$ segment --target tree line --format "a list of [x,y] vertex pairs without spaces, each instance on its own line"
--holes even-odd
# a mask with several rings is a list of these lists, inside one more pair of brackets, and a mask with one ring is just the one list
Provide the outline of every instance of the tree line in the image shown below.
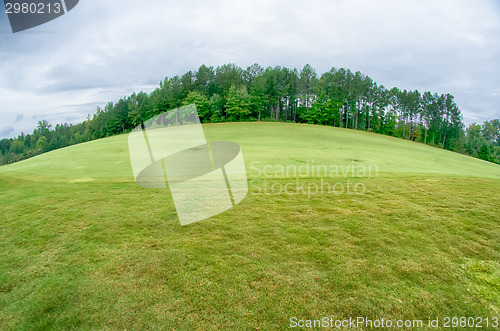
[[306,65],[300,70],[277,66],[264,68],[256,64],[243,69],[233,64],[227,64],[214,68],[203,65],[195,72],[189,71],[183,75],[164,79],[155,90],[148,94],[141,91],[120,99],[115,103],[109,102],[103,108],[97,107],[97,112],[81,123],[75,124],[59,124],[54,127],[44,119],[31,134],[21,134],[16,138],[0,140],[0,164],[15,162],[44,152],[79,143],[128,132],[148,119],[161,113],[188,104],[196,104],[201,122],[262,121],[279,121],[318,124],[373,132],[414,141],[480,158],[491,162],[500,163],[500,120],[496,119],[479,124],[474,123],[465,128],[460,110],[451,94],[401,90],[396,87],[389,89],[379,85],[366,75],[343,68],[333,68],[319,76],[311,65]]

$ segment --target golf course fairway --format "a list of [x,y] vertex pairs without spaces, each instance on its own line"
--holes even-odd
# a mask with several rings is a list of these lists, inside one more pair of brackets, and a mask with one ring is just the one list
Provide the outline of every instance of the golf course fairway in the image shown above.
[[126,134],[75,145],[0,167],[0,329],[114,329],[141,330],[148,329],[209,330],[288,329],[292,320],[313,320],[325,317],[338,320],[361,317],[374,320],[422,320],[425,326],[429,318],[462,317],[491,318],[500,314],[500,165],[434,147],[373,133],[314,125],[268,122],[203,124],[207,141],[231,141],[239,144],[245,161],[249,187],[247,197],[231,209],[205,220],[181,227],[169,189],[147,189],[136,185],[131,168]]

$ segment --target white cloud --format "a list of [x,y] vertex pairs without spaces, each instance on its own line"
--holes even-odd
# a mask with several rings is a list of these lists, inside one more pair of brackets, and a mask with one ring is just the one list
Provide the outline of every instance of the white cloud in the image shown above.
[[[174,1],[151,0],[142,2],[111,0],[107,1],[85,0],[63,17],[37,28],[16,34],[2,33],[0,44],[0,109],[3,127],[15,130],[0,130],[3,136],[10,136],[21,131],[30,132],[36,124],[35,118],[45,115],[55,124],[71,117],[78,122],[99,106],[141,89],[149,91],[164,77],[195,70],[202,64],[215,66],[232,62],[244,67],[256,62],[264,66],[277,65],[300,68],[310,62],[320,74],[334,66],[360,70],[385,86],[453,93],[463,112],[466,123],[500,117],[499,77],[500,69],[497,63],[500,56],[500,7],[493,1],[476,2],[443,0],[439,1],[318,1]],[[17,114],[24,114],[23,120],[15,121]]]

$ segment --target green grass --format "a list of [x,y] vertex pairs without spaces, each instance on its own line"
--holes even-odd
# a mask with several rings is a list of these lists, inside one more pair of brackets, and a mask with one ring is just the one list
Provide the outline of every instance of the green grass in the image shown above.
[[[292,318],[313,319],[326,316],[338,319],[361,316],[375,319],[423,319],[450,316],[500,317],[500,166],[424,145],[375,134],[328,127],[278,123],[232,123],[204,125],[208,140],[227,140],[239,143],[242,147],[251,185],[249,195],[234,208],[204,221],[180,227],[169,190],[144,189],[134,183],[128,157],[127,136],[123,135],[61,149],[14,164],[0,167],[0,329],[128,329],[287,329]],[[310,175],[298,178],[307,187],[354,183],[364,184],[364,194],[325,192],[321,194],[264,194],[263,188],[295,183],[293,176],[256,176],[266,165],[275,170],[283,166],[303,166],[309,164],[375,168],[379,170],[371,176],[338,176]]]

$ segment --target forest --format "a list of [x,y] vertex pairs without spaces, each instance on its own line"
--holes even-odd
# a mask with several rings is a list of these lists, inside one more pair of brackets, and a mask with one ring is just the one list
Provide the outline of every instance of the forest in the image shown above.
[[474,123],[465,128],[461,112],[452,95],[448,94],[402,90],[396,87],[390,89],[378,84],[365,74],[342,68],[333,68],[319,76],[311,65],[306,65],[300,70],[277,66],[264,68],[255,63],[244,70],[233,63],[214,68],[201,65],[196,72],[190,71],[183,75],[164,79],[155,90],[148,94],[142,91],[122,98],[116,102],[109,102],[79,124],[58,124],[54,126],[46,120],[41,120],[31,134],[21,133],[17,138],[0,139],[0,165],[19,161],[52,150],[88,141],[128,132],[144,121],[156,115],[187,104],[196,104],[202,123],[234,121],[277,121],[305,123],[368,131],[414,141],[468,155],[500,164],[500,119],[494,119],[480,124]]

